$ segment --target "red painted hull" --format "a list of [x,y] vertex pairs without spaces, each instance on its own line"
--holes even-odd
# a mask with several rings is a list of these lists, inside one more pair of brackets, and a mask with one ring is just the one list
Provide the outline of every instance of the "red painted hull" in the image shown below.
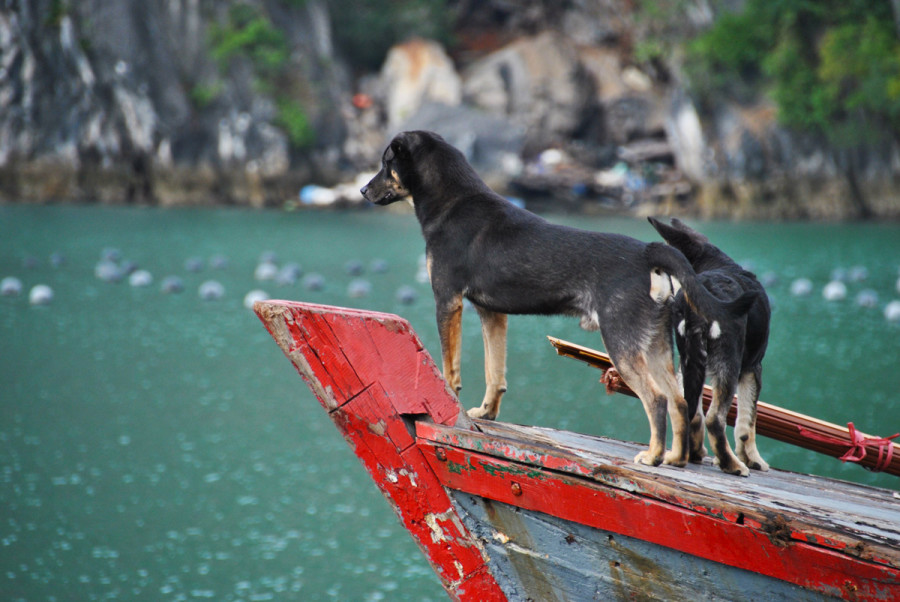
[[[729,570],[764,589],[761,596],[783,587],[788,599],[796,592],[854,600],[900,600],[900,542],[896,541],[900,505],[888,491],[778,471],[746,479],[725,475],[710,465],[680,469],[666,467],[650,468],[630,463],[635,448],[623,442],[585,438],[571,433],[487,423],[472,424],[407,322],[393,315],[279,301],[256,304],[257,314],[308,384],[430,562],[450,597],[459,600],[507,600],[523,596],[577,598],[580,592],[627,597],[671,587],[672,583],[653,583],[645,564],[634,562],[631,578],[620,560],[612,560],[599,572],[589,572],[577,591],[552,576],[579,573],[580,567],[564,566],[574,548],[565,544],[591,540],[590,554],[622,553],[611,545],[618,535],[651,547],[654,559],[693,557],[716,575]],[[509,523],[521,511],[565,534],[559,542],[536,540]],[[708,578],[686,588],[691,591],[721,587],[722,577]],[[832,506],[833,491],[841,491],[846,503]],[[480,507],[485,517],[475,520]]]

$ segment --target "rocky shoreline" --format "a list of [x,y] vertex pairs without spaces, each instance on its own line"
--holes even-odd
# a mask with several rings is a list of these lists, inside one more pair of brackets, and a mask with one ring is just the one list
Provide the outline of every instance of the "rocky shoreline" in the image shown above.
[[[29,0],[14,9],[0,9],[0,202],[89,202],[170,206],[237,206],[258,207],[355,206],[361,202],[354,183],[376,168],[383,147],[394,133],[405,129],[434,129],[462,150],[495,189],[536,209],[639,214],[674,213],[708,218],[809,219],[900,218],[900,197],[896,185],[900,156],[897,146],[838,152],[779,128],[773,107],[764,100],[744,106],[728,102],[700,111],[689,95],[675,56],[664,66],[639,63],[628,46],[637,24],[621,2],[581,3],[505,22],[487,18],[492,2],[459,9],[456,44],[450,49],[432,40],[412,38],[390,48],[378,73],[352,73],[334,42],[333,29],[341,26],[321,0],[275,6],[261,0],[240,3],[172,0],[157,7],[131,0],[110,4],[95,0],[69,6],[52,21],[45,18],[53,0]],[[237,53],[227,62],[216,59],[209,32],[241,27],[236,8],[278,33],[287,51],[277,78],[255,61],[253,52]],[[703,28],[713,16],[697,13],[686,26]],[[275,89],[275,83],[303,100],[297,105]]]

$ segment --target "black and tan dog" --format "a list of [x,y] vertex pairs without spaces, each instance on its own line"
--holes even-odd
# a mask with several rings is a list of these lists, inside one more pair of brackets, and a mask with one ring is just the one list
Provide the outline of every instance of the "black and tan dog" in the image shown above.
[[[683,295],[676,292],[672,306],[684,392],[691,424],[690,456],[692,461],[698,461],[705,455],[703,410],[700,402],[705,378],[710,377],[713,395],[705,423],[717,462],[722,470],[730,474],[749,475],[749,468],[765,471],[770,468],[759,454],[756,443],[757,402],[761,388],[762,360],[766,350],[769,332],[770,306],[765,290],[753,273],[744,269],[702,235],[674,218],[669,226],[649,217],[651,223],[668,243],[682,252],[690,262],[703,286],[719,299],[727,301],[749,294],[755,298],[746,312],[736,312],[728,318],[711,320],[693,310]],[[725,435],[726,419],[736,390],[738,399],[738,408],[735,426],[735,456]]]
[[[507,314],[563,314],[580,317],[582,328],[601,331],[605,345],[623,379],[640,397],[651,424],[650,447],[634,459],[650,466],[664,462],[682,466],[688,461],[688,411],[673,370],[671,313],[666,304],[648,296],[651,267],[646,254],[651,247],[672,266],[671,275],[681,281],[688,298],[702,314],[713,319],[729,310],[697,282],[691,266],[680,252],[662,243],[647,244],[627,236],[590,232],[553,224],[507,201],[487,187],[458,150],[432,132],[412,131],[398,134],[384,151],[381,169],[361,191],[367,200],[382,205],[411,198],[425,239],[427,264],[434,294],[445,378],[455,391],[460,391],[461,319],[464,298],[470,300],[481,318],[485,351],[486,392],[480,407],[468,411],[472,417],[496,419],[506,387],[506,348]],[[673,422],[674,440],[671,452],[665,450],[667,408]]]

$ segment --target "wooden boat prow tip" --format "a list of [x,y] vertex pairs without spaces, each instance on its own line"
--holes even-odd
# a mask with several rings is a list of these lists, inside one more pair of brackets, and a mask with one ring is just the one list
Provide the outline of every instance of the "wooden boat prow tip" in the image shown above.
[[744,478],[726,475],[708,463],[684,468],[641,466],[630,461],[642,445],[545,428],[470,420],[407,321],[391,314],[282,301],[257,302],[255,312],[303,377],[425,555],[450,597],[457,600],[506,600],[677,599],[900,600],[900,502],[892,491],[773,469]]

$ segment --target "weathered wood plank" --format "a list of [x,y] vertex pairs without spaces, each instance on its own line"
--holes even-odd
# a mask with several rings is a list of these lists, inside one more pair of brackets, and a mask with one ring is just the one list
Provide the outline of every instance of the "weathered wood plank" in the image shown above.
[[758,600],[762,591],[766,600],[792,602],[834,599],[827,595],[749,571],[745,571],[602,529],[595,529],[550,515],[455,491],[451,494],[468,529],[483,541],[488,553],[493,574],[510,599],[561,600],[664,600],[668,601],[725,600]]

